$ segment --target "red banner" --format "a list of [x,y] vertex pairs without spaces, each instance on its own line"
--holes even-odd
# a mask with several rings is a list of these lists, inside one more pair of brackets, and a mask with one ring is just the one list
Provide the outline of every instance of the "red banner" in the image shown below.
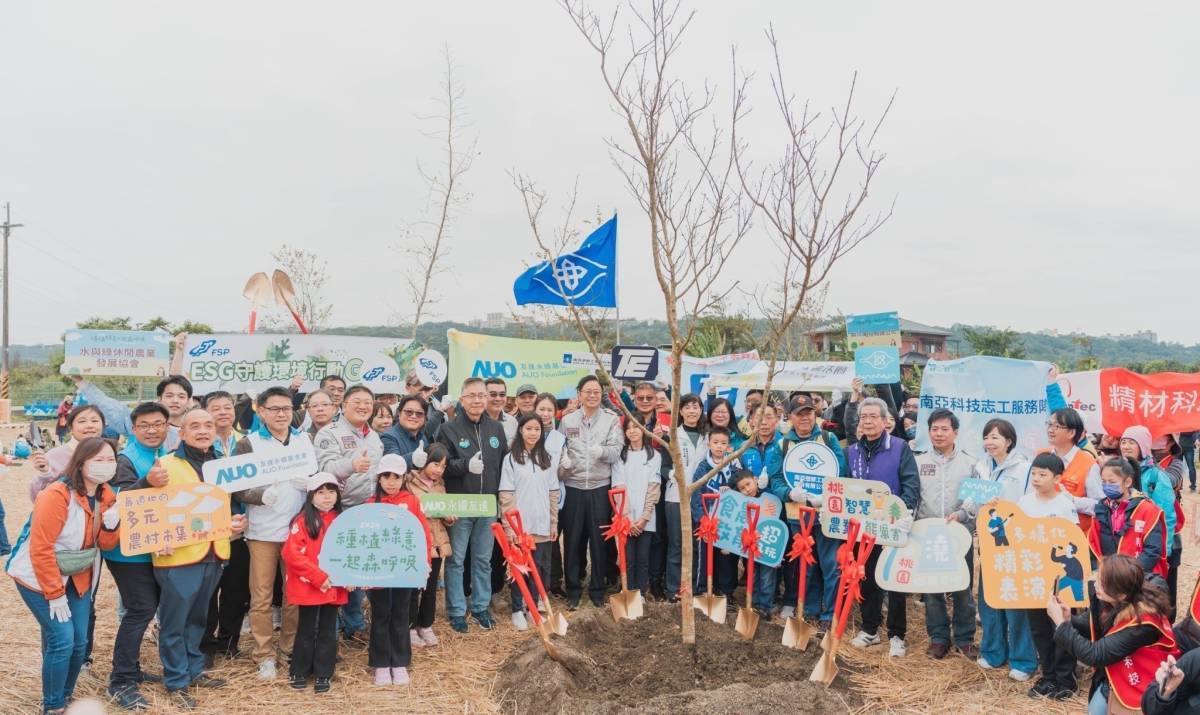
[[1161,373],[1142,375],[1123,368],[1100,369],[1100,393],[1102,421],[1106,433],[1119,436],[1128,426],[1143,425],[1156,437],[1170,433],[1200,430],[1200,373]]

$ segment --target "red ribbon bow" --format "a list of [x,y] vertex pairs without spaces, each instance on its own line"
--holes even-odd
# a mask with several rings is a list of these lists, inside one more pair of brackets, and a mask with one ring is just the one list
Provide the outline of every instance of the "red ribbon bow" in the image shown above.
[[604,539],[616,538],[620,553],[624,554],[624,545],[631,532],[632,521],[625,513],[625,490],[623,486],[609,490],[609,498],[613,513],[612,522],[604,527],[603,535]]
[[759,536],[756,532],[746,530],[741,534],[742,547],[748,559],[755,559],[762,554],[758,544]]
[[530,567],[526,564],[521,552],[512,545],[504,530],[503,525],[498,522],[494,522],[491,527],[497,543],[508,566],[508,581],[513,582],[517,573],[524,574],[529,573]]
[[788,560],[800,559],[800,568],[804,568],[816,563],[813,551],[815,543],[812,536],[803,532],[797,532],[793,537],[790,549],[786,556]]
[[718,536],[718,518],[714,515],[706,515],[700,518],[699,525],[696,531],[696,537],[706,543],[714,543]]

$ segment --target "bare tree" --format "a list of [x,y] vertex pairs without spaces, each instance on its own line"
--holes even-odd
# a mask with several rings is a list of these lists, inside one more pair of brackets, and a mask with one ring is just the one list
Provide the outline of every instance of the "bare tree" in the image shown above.
[[436,100],[441,109],[440,113],[422,119],[435,123],[439,128],[426,135],[441,146],[443,153],[439,167],[431,170],[418,163],[418,171],[428,187],[429,203],[428,218],[410,224],[405,228],[406,236],[400,250],[406,261],[405,280],[412,306],[411,321],[411,336],[415,341],[418,324],[427,317],[439,299],[434,290],[434,278],[446,271],[445,261],[449,254],[448,239],[457,212],[471,199],[462,186],[463,177],[470,169],[477,154],[477,136],[466,136],[470,127],[464,106],[464,90],[455,75],[455,65],[448,46],[445,50],[445,68],[441,90]]
[[[858,135],[853,133],[830,169],[820,158],[821,141],[815,144],[801,131],[790,132],[803,177],[788,183],[789,171],[765,172],[755,183],[746,179],[752,168],[742,158],[746,147],[735,134],[738,121],[748,110],[744,99],[749,77],[736,81],[728,141],[710,115],[714,97],[709,87],[695,94],[673,75],[672,61],[694,14],[681,12],[679,0],[652,0],[649,5],[630,3],[631,22],[618,28],[618,11],[605,21],[578,0],[561,0],[567,14],[599,58],[601,76],[614,109],[628,132],[622,141],[609,140],[610,151],[630,191],[649,220],[649,247],[656,280],[662,294],[671,343],[672,415],[678,423],[683,358],[695,338],[700,318],[717,309],[737,286],[723,276],[729,258],[749,232],[752,213],[765,216],[780,258],[767,258],[768,264],[781,266],[767,288],[751,290],[770,323],[763,343],[768,363],[766,393],[777,372],[777,357],[799,315],[810,309],[833,264],[880,226],[886,215],[865,229],[853,227],[878,161],[861,181],[861,198],[838,208],[832,204],[832,182],[850,149],[856,148]],[[685,472],[677,438],[666,442],[647,430],[647,439],[666,448],[676,469],[672,477],[679,493],[682,540],[682,636],[684,643],[695,643],[694,610],[691,605],[692,561],[691,494],[750,446],[751,440],[698,478]],[[542,203],[531,183],[519,184],[535,239],[543,252],[548,249],[537,223]],[[599,349],[575,305],[567,308],[599,362]],[[629,46],[618,60],[617,37],[627,36]],[[778,164],[786,169],[797,162],[786,152]],[[846,114],[842,115],[846,127],[856,126]],[[781,104],[786,118],[790,99]],[[779,79],[777,93],[787,98]],[[637,419],[618,403],[628,418]],[[611,379],[601,367],[601,378]]]
[[[284,244],[280,248],[270,254],[283,271],[290,277],[296,291],[297,311],[308,329],[312,332],[318,332],[322,328],[326,327],[332,311],[332,304],[326,302],[324,290],[328,275],[327,261],[314,252]],[[278,329],[290,325],[290,320],[286,320],[276,313],[272,313],[263,320],[265,329]]]

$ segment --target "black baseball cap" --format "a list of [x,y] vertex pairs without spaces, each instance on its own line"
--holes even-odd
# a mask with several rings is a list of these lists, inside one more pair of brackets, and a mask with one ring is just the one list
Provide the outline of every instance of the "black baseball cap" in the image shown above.
[[789,414],[792,414],[807,410],[815,411],[816,409],[809,395],[802,394],[795,397],[790,404]]

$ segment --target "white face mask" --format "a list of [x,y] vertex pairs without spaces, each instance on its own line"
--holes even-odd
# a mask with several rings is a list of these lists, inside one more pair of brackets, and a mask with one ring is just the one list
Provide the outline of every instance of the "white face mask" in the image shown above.
[[116,468],[116,461],[111,462],[90,462],[85,471],[85,476],[88,480],[98,484],[110,481],[115,476]]

